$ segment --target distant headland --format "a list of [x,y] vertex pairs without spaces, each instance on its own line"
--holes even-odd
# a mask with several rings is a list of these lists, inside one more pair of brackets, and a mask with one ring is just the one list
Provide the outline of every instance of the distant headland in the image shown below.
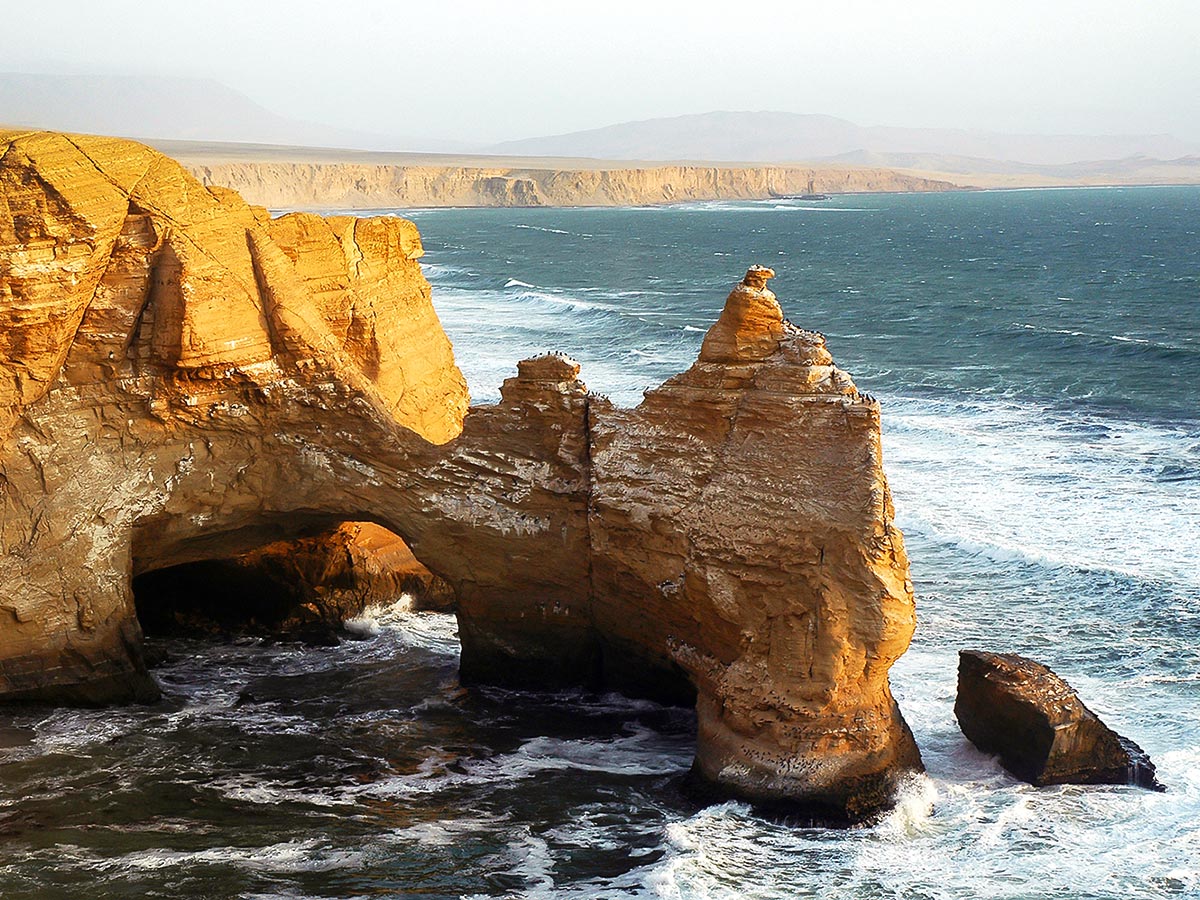
[[720,200],[757,200],[823,193],[915,192],[955,190],[959,185],[883,167],[752,163],[662,162],[576,158],[394,153],[261,145],[152,140],[151,144],[180,161],[203,184],[232,188],[253,203],[273,208],[352,209],[431,207],[513,207],[634,206]]
[[678,161],[381,152],[217,142],[147,141],[179,161],[204,184],[233,188],[251,202],[272,208],[355,209],[434,207],[517,207],[634,206],[722,200],[763,200],[812,194],[924,192],[983,189],[1200,183],[1200,157],[1166,161],[1141,158],[1060,165],[993,164],[989,160],[913,154],[859,154],[844,164]]

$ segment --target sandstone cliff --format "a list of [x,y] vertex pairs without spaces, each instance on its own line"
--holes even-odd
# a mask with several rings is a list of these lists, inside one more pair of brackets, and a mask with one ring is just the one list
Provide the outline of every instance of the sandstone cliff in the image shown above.
[[679,165],[599,169],[574,169],[409,165],[377,165],[337,162],[240,161],[234,162],[192,162],[189,169],[205,184],[234,188],[250,201],[272,208],[334,209],[436,207],[631,206],[714,200],[753,200],[802,194],[811,190],[833,193],[933,191],[956,189],[953,184],[880,168],[827,167],[815,168],[776,166],[738,167]]
[[[154,693],[140,665],[139,634],[130,591],[130,575],[170,562],[224,556],[287,536],[330,501],[318,496],[334,473],[365,487],[372,473],[337,449],[365,430],[388,442],[442,442],[458,434],[467,404],[466,387],[429,300],[429,288],[416,261],[422,251],[415,227],[398,219],[352,220],[299,215],[273,220],[229,191],[204,189],[174,161],[133,142],[42,133],[0,135],[0,535],[5,553],[0,561],[0,695],[89,700]],[[186,550],[169,541],[171,520],[210,536]],[[320,410],[341,408],[348,414],[322,417]],[[332,444],[320,435],[343,430]]]
[[625,410],[589,394],[574,363],[557,355],[522,361],[495,406],[466,410],[466,391],[416,262],[422,251],[415,227],[401,220],[292,215],[273,220],[228,190],[202,186],[173,161],[130,142],[49,134],[0,134],[0,457],[0,697],[98,702],[149,697],[156,690],[143,665],[130,579],[178,564],[230,557],[347,522],[372,521],[386,526],[457,593],[464,681],[518,684],[582,684],[697,701],[699,775],[736,797],[792,803],[834,817],[858,819],[887,804],[899,773],[920,766],[919,754],[888,689],[887,670],[908,644],[914,624],[912,589],[880,459],[878,406],[834,366],[822,336],[789,325],[757,267],[733,289],[694,366]]

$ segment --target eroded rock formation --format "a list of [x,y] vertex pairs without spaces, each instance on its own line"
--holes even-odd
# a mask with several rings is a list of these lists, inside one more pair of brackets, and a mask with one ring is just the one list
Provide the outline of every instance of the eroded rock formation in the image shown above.
[[183,563],[226,558],[347,521],[375,521],[399,535],[457,593],[464,681],[605,686],[659,696],[696,698],[699,717],[697,772],[735,797],[794,803],[834,817],[858,819],[888,804],[898,774],[920,766],[919,755],[888,688],[887,670],[908,644],[914,624],[912,589],[880,459],[879,407],[834,366],[822,335],[789,325],[757,266],[732,291],[693,368],[651,391],[636,409],[619,409],[587,392],[574,362],[557,355],[522,361],[497,405],[466,410],[466,391],[419,270],[420,239],[410,222],[294,214],[273,220],[229,191],[206,188],[162,155],[130,142],[39,133],[0,135],[0,441],[0,615],[0,697],[98,701],[147,697],[155,690],[143,667],[130,578]]
[[400,219],[325,219],[303,213],[274,220],[228,191],[205,189],[172,160],[130,141],[37,133],[0,135],[0,536],[5,551],[0,563],[0,695],[91,700],[152,695],[156,689],[142,670],[130,575],[189,560],[228,557],[326,522],[361,520],[376,473],[364,448],[374,444],[399,461],[410,444],[425,448],[458,435],[467,404],[466,387],[429,300],[429,289],[416,261],[422,251],[416,228]]
[[848,375],[834,366],[822,335],[791,326],[765,283],[772,271],[753,268],[730,295],[693,368],[651,392],[636,410],[610,410],[593,425],[595,482],[592,518],[596,596],[625,602],[597,604],[600,632],[624,657],[646,657],[641,648],[664,643],[700,689],[698,771],[737,795],[772,800],[801,794],[854,815],[882,805],[890,795],[895,771],[920,767],[918,751],[889,691],[887,671],[908,646],[915,624],[912,585],[881,462],[879,405],[858,393]]
[[1062,784],[1131,784],[1162,791],[1149,756],[1135,743],[1111,730],[1083,703],[1073,689],[1048,667],[1018,655],[965,650],[960,651],[958,689],[955,712],[963,732],[980,750],[998,755],[1003,766],[1018,778],[1038,786]]

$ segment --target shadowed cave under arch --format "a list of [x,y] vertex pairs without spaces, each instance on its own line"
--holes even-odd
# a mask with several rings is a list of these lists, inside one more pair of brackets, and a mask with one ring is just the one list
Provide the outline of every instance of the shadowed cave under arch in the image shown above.
[[[185,522],[151,519],[134,529],[131,589],[139,623],[147,636],[222,639],[253,637],[322,646],[335,644],[346,635],[342,623],[372,604],[387,605],[406,593],[413,597],[413,609],[455,614],[462,637],[459,671],[461,683],[544,690],[572,689],[611,690],[672,705],[693,706],[698,690],[691,675],[674,660],[634,658],[624,646],[606,641],[589,618],[586,583],[553,586],[554,561],[545,561],[552,587],[518,578],[507,584],[493,575],[480,582],[470,576],[472,549],[461,532],[424,537],[435,549],[429,566],[417,540],[402,536],[401,526],[379,517],[301,510],[259,515],[254,522],[230,529],[198,529]],[[522,605],[498,645],[487,638],[495,627],[491,614],[513,609],[516,596]],[[547,609],[575,617],[575,625],[556,626],[544,620]],[[512,645],[522,639],[538,641],[536,650],[522,655]],[[491,409],[476,409],[470,419],[486,422]],[[509,562],[523,571],[528,564],[518,553]],[[531,610],[539,610],[538,623],[521,624]]]
[[402,537],[374,522],[343,522],[331,527],[309,526],[294,537],[275,541],[232,556],[192,560],[142,571],[131,579],[138,619],[147,636],[256,637],[323,645],[336,644],[345,632],[343,621],[358,616],[370,606],[387,606],[407,595],[414,609],[447,612],[455,608],[454,588],[418,560]]

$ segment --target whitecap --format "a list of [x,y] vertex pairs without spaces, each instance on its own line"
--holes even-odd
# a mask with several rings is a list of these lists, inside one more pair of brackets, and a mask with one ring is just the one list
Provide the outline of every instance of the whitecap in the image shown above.
[[526,224],[514,224],[512,227],[520,229],[527,229],[550,234],[569,235],[573,232],[559,229],[537,226]]
[[96,860],[92,865],[103,872],[109,870],[141,871],[215,865],[221,866],[230,865],[249,871],[291,874],[360,868],[365,860],[365,854],[360,851],[334,850],[320,840],[310,839],[301,841],[287,841],[261,847],[242,847],[224,846],[195,851],[156,849],[132,852],[116,857]]
[[895,836],[908,836],[928,828],[932,819],[938,794],[934,780],[922,773],[913,773],[903,778],[897,788],[895,805],[880,821],[880,831]]
[[402,626],[408,619],[412,611],[413,598],[409,595],[403,594],[391,604],[371,604],[364,608],[361,613],[343,621],[343,627],[351,633],[361,637],[374,637],[379,635],[383,626]]
[[1189,431],[1174,426],[1095,418],[1080,412],[1052,413],[1039,406],[1009,401],[979,400],[946,401],[897,397],[884,399],[884,454],[901,527],[999,562],[1115,572],[1145,579],[1161,579],[1192,587],[1200,586],[1200,518],[1186,511],[1200,508],[1200,482],[1184,478],[1163,481],[1159,476],[1168,462],[1188,470],[1186,447],[1194,438]]

